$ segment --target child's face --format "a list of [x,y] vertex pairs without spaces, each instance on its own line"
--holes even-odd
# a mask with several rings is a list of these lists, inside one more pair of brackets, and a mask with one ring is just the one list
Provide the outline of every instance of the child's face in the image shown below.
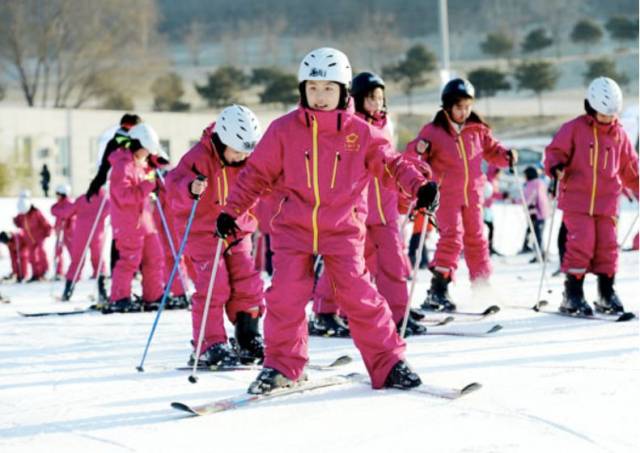
[[373,115],[383,110],[384,104],[384,92],[381,87],[377,87],[372,91],[365,97],[363,106],[365,110],[369,115]]
[[247,159],[248,155],[247,153],[240,152],[231,147],[227,146],[223,154],[226,161],[230,164],[235,164],[240,163]]
[[601,123],[605,124],[609,124],[614,120],[614,116],[612,115],[605,115],[598,112],[596,112],[596,120]]
[[464,123],[469,116],[471,112],[473,101],[472,99],[462,99],[452,107],[451,112],[451,117],[453,121],[459,124]]
[[150,154],[150,152],[145,148],[140,148],[133,153],[134,159],[139,162],[145,161]]
[[308,104],[310,108],[323,111],[330,111],[334,110],[338,107],[340,99],[340,87],[338,83],[329,81],[308,80],[305,84],[305,91]]

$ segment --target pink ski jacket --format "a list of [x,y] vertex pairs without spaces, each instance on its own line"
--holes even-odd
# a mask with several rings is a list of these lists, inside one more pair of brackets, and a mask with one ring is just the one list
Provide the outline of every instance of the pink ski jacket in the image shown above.
[[42,244],[47,237],[51,234],[52,227],[40,211],[35,206],[31,206],[30,210],[25,214],[19,214],[13,219],[15,225],[23,230],[28,244],[32,246],[38,244]]
[[638,158],[626,134],[617,120],[609,124],[598,123],[592,116],[584,114],[568,122],[563,125],[545,150],[545,169],[548,175],[552,177],[552,169],[562,163],[565,167],[565,173],[559,188],[558,207],[564,211],[610,216],[618,215],[619,199],[623,185],[633,190],[638,191]]
[[[176,219],[175,226],[182,232],[194,201],[191,195],[190,184],[199,174],[207,178],[207,187],[201,197],[192,225],[190,234],[204,233],[213,234],[216,229],[216,220],[221,211],[227,204],[227,198],[231,188],[235,185],[239,174],[244,164],[238,167],[225,165],[220,158],[211,140],[211,135],[215,125],[215,121],[204,130],[200,141],[191,148],[181,159],[176,167],[168,173],[166,179],[167,189],[170,196],[170,203]],[[255,231],[257,224],[255,217],[250,213],[237,219],[238,224],[242,231],[246,233]]]
[[406,162],[394,151],[382,132],[354,115],[352,107],[346,110],[316,111],[300,107],[275,120],[264,134],[239,177],[235,189],[229,194],[224,211],[234,216],[244,213],[267,188],[273,188],[281,196],[270,224],[274,234],[279,233],[279,245],[315,253],[336,253],[336,247],[343,245],[345,240],[360,242],[364,239],[367,210],[367,186],[372,175],[393,190],[397,186],[405,195],[413,197],[426,180],[413,164]]
[[[446,130],[432,123],[425,125],[414,140],[407,145],[406,152],[407,158],[419,159],[428,163],[433,173],[433,178],[440,186],[441,205],[469,206],[483,202],[484,181],[481,165],[483,159],[498,167],[507,167],[509,162],[507,154],[508,150],[492,137],[491,129],[482,123],[467,121],[459,132],[455,131],[452,125]],[[421,139],[429,143],[431,147],[423,154],[417,153],[416,146]]]
[[149,194],[154,190],[156,182],[145,179],[147,174],[154,170],[145,164],[140,164],[134,161],[132,152],[124,148],[120,148],[112,153],[109,158],[112,168],[110,175],[110,211],[113,230],[115,237],[139,234],[149,234],[157,232],[152,217],[151,201]]
[[[100,188],[96,196],[91,197],[91,201],[87,201],[86,195],[79,196],[73,204],[67,205],[60,209],[60,215],[65,217],[74,216],[75,219],[74,240],[79,240],[86,241],[96,219],[101,204],[106,195],[104,189]],[[92,241],[101,236],[104,229],[104,222],[110,211],[110,201],[106,199],[105,205],[98,220]]]
[[51,206],[51,213],[56,219],[54,227],[56,231],[62,231],[64,228],[64,236],[68,241],[72,238],[76,220],[75,213],[71,209],[75,203],[68,197],[65,197]]

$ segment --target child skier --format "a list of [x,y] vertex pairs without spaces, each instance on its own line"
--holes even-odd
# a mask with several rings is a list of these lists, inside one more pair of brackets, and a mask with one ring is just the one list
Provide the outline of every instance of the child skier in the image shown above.
[[[372,176],[368,186],[368,211],[366,223],[365,257],[367,268],[372,277],[379,292],[389,304],[394,322],[401,327],[409,300],[406,281],[410,274],[409,265],[400,231],[400,217],[398,209],[398,191],[383,187],[378,177]],[[393,135],[386,111],[385,84],[382,78],[370,72],[363,72],[352,78],[351,93],[355,108],[355,114],[382,132],[391,144]],[[328,334],[334,332],[334,336],[344,336],[346,328],[338,316],[333,286],[324,272],[318,283],[314,300],[315,319],[310,323],[311,331]],[[408,335],[418,335],[426,333],[426,328],[409,316],[406,331]]]
[[[522,201],[528,208],[530,218],[533,226],[535,238],[543,254],[544,252],[542,237],[546,220],[549,215],[549,202],[547,194],[548,190],[547,186],[541,178],[540,180],[538,169],[532,166],[528,166],[524,171],[526,182],[523,189],[525,199]],[[529,263],[534,263],[538,261],[538,257],[534,256]]]
[[49,266],[47,256],[44,250],[44,241],[51,233],[52,227],[46,219],[40,210],[31,203],[29,190],[25,190],[20,195],[18,201],[18,209],[19,213],[13,220],[15,225],[23,231],[27,242],[27,247],[29,260],[32,270],[32,275],[29,282],[34,282],[44,279]]
[[599,298],[595,305],[597,311],[605,313],[620,313],[624,311],[623,306],[615,292],[614,285],[618,255],[616,222],[622,185],[638,192],[638,158],[617,117],[622,107],[622,92],[615,81],[606,77],[598,77],[590,83],[584,103],[586,113],[564,124],[545,150],[545,169],[548,175],[559,180],[558,208],[563,210],[563,222],[567,230],[566,248],[561,267],[566,276],[564,293],[560,311],[571,314],[593,315],[593,311],[584,298],[583,286],[585,273],[591,272],[597,275]]
[[75,214],[68,215],[69,207],[73,205],[73,200],[69,198],[70,188],[68,184],[61,184],[56,187],[57,202],[52,205],[51,209],[51,213],[56,219],[54,226],[54,230],[56,234],[56,241],[54,255],[55,268],[54,280],[59,280],[64,274],[64,252],[65,247],[71,257],[73,240],[72,240],[75,223]]
[[[98,291],[101,304],[108,303],[108,298],[105,286],[105,267],[104,261],[99,268],[104,247],[105,233],[105,222],[110,210],[109,200],[105,200],[106,195],[104,188],[99,188],[96,194],[90,199],[86,194],[78,197],[72,205],[61,211],[61,216],[75,216],[75,224],[73,232],[73,243],[71,247],[71,263],[67,272],[64,291],[61,300],[66,301],[71,298],[74,286],[80,278],[87,257],[83,261],[83,253],[86,249],[87,241],[90,241],[89,246],[92,269],[92,278],[97,278]],[[93,231],[93,236],[89,237]]]
[[[164,262],[162,255],[162,247],[152,218],[150,193],[156,188],[155,171],[148,162],[150,156],[158,154],[161,150],[157,133],[147,124],[141,123],[129,129],[129,148],[119,148],[108,157],[112,167],[109,182],[112,228],[118,254],[117,260],[113,269],[110,302],[103,309],[103,313],[123,312],[156,309],[163,293],[164,281]],[[140,267],[142,274],[142,287],[143,291],[141,304],[131,299],[131,285],[134,274]]]
[[441,96],[442,106],[431,123],[424,126],[416,138],[407,145],[407,157],[421,159],[432,167],[434,180],[440,185],[442,205],[436,216],[440,235],[430,267],[433,276],[426,300],[422,305],[422,309],[440,311],[453,311],[457,308],[448,295],[448,286],[454,277],[459,255],[464,245],[464,254],[469,270],[471,282],[476,286],[487,281],[491,273],[488,243],[483,233],[483,217],[482,213],[484,177],[481,167],[483,158],[495,166],[503,167],[516,162],[517,158],[515,151],[508,150],[493,138],[490,127],[472,110],[475,94],[474,87],[466,80],[457,78],[450,81],[445,85]]
[[21,231],[10,233],[3,231],[0,234],[0,243],[6,244],[9,249],[12,269],[12,274],[8,278],[12,276],[16,277],[16,282],[19,283],[23,281],[27,273],[27,266],[29,258],[29,251],[27,241],[25,237],[25,233]]
[[[197,273],[194,282],[196,291],[192,297],[192,328],[194,349],[199,339],[209,282],[213,268],[215,250],[219,239],[215,235],[215,221],[218,215],[227,204],[228,195],[235,185],[238,175],[262,134],[260,125],[252,111],[242,106],[235,105],[224,108],[217,120],[205,129],[199,142],[184,155],[176,167],[167,174],[166,182],[178,235],[183,238],[187,220],[195,197],[200,195],[200,200],[187,241],[186,254],[191,260]],[[255,267],[251,252],[252,246],[250,233],[257,227],[253,216],[245,215],[237,219],[245,233],[234,247],[226,251],[220,259],[206,323],[201,355],[197,358],[200,363],[212,366],[236,364],[239,359],[245,362],[262,361],[264,355],[262,338],[258,329],[259,320],[264,310],[263,282]],[[224,310],[234,326],[238,352],[228,344],[224,326]],[[192,353],[190,364],[197,360]]]
[[391,185],[397,182],[410,197],[418,194],[420,206],[433,207],[437,196],[437,185],[426,182],[421,173],[395,153],[382,132],[354,115],[348,92],[353,73],[346,55],[333,48],[321,48],[311,52],[301,61],[298,76],[301,99],[297,109],[275,120],[264,135],[228,197],[226,205],[217,220],[217,232],[222,237],[233,235],[238,229],[236,219],[247,211],[267,188],[274,188],[282,197],[272,221],[272,245],[274,252],[274,273],[271,287],[267,293],[267,312],[265,320],[265,354],[264,367],[248,390],[251,394],[267,393],[276,388],[290,386],[303,379],[307,355],[308,331],[304,309],[311,295],[314,277],[313,268],[314,256],[322,255],[328,277],[335,287],[338,303],[348,318],[352,336],[362,354],[374,388],[389,387],[409,388],[421,384],[419,376],[410,369],[404,360],[405,343],[398,335],[387,303],[373,287],[363,259],[366,228],[367,185],[372,175]]

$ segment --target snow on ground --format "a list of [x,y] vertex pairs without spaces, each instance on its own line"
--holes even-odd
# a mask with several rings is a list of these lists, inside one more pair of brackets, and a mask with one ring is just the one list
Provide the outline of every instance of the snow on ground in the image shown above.
[[[247,408],[199,418],[191,418],[169,407],[170,401],[203,402],[244,392],[257,372],[201,373],[198,385],[187,382],[188,372],[173,370],[185,363],[190,351],[190,319],[188,311],[163,313],[143,373],[136,372],[155,313],[113,315],[89,314],[63,317],[21,318],[16,312],[87,306],[86,297],[95,290],[93,282],[80,282],[74,302],[64,304],[52,301],[50,292],[61,293],[61,283],[2,284],[0,291],[13,302],[0,305],[0,452],[80,451],[125,452],[219,451],[224,452],[352,451],[513,452],[569,451],[614,453],[640,451],[637,430],[640,384],[640,360],[637,321],[619,324],[572,319],[526,310],[535,302],[540,271],[537,265],[526,264],[530,255],[494,259],[493,286],[499,297],[472,297],[463,261],[452,295],[464,310],[478,310],[499,301],[503,311],[479,323],[450,325],[462,329],[501,323],[503,330],[486,339],[433,336],[408,339],[408,360],[428,383],[458,387],[475,380],[483,384],[483,389],[453,402],[393,390],[373,391],[359,383],[266,402]],[[513,254],[520,245],[525,222],[517,206],[496,206],[498,249]],[[364,371],[364,367],[350,339],[310,339],[311,361],[324,364],[347,352],[355,361],[341,371]],[[617,289],[628,310],[639,311],[638,252],[622,252]],[[560,300],[562,278],[550,278],[545,297],[555,304]],[[620,222],[620,235],[624,235],[638,208],[625,205]],[[419,305],[426,289],[429,275],[421,270],[413,305]],[[596,297],[595,277],[590,276],[585,287],[589,301]],[[12,213],[14,200],[1,200],[4,213]],[[0,274],[8,273],[6,252],[0,262]],[[9,222],[8,214],[1,222],[4,229]],[[316,370],[310,377],[327,375]]]

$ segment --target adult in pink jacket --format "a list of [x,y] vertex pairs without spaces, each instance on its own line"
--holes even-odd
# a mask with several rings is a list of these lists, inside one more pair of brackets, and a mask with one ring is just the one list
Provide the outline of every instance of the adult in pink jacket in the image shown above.
[[[73,243],[71,249],[71,263],[66,274],[65,288],[62,297],[65,301],[70,299],[75,285],[80,278],[85,263],[88,258],[83,256],[89,240],[89,250],[92,269],[92,278],[97,278],[99,296],[104,304],[108,299],[105,286],[105,265],[100,266],[101,258],[104,249],[105,233],[105,222],[110,210],[110,203],[103,188],[99,188],[89,201],[86,194],[77,198],[73,204],[67,206],[61,211],[61,215],[68,216],[75,216],[75,226],[73,232]],[[91,234],[93,228],[93,236]]]
[[406,158],[420,159],[432,166],[433,178],[439,185],[442,204],[436,215],[440,235],[430,267],[433,276],[426,300],[422,305],[424,310],[455,311],[456,307],[448,293],[448,286],[454,276],[460,254],[463,249],[472,284],[486,283],[491,273],[488,242],[484,235],[482,209],[485,178],[481,166],[483,160],[498,167],[504,167],[517,160],[516,153],[506,148],[493,138],[490,127],[472,110],[475,94],[474,88],[469,81],[462,79],[453,79],[446,84],[441,95],[442,107],[432,122],[424,126],[416,138],[407,145]]
[[26,276],[29,257],[28,247],[24,232],[20,231],[9,233],[2,231],[0,234],[0,243],[6,244],[9,249],[11,261],[12,273],[18,283],[22,282]]
[[52,227],[40,210],[33,205],[30,200],[30,194],[26,191],[21,194],[18,200],[18,209],[19,213],[13,220],[15,225],[20,228],[24,232],[27,245],[29,260],[32,270],[32,275],[30,281],[38,281],[44,279],[49,266],[47,257],[44,248],[44,241],[51,233]]
[[[157,134],[148,124],[140,123],[129,130],[130,143],[129,148],[120,148],[108,157],[112,167],[110,175],[109,197],[111,204],[111,222],[118,255],[117,261],[113,269],[111,292],[109,304],[103,308],[103,313],[121,312],[156,309],[162,296],[164,287],[164,264],[162,248],[152,216],[151,199],[150,194],[156,188],[155,171],[148,162],[150,156],[158,154],[161,150]],[[140,303],[132,300],[131,293],[132,278],[139,268],[142,274],[142,299]]]
[[[191,260],[196,271],[195,286],[196,291],[192,297],[192,333],[195,346],[199,339],[209,282],[213,268],[216,248],[219,240],[215,235],[215,222],[218,215],[227,204],[227,197],[235,186],[239,173],[262,133],[257,118],[248,108],[237,105],[226,107],[220,114],[217,120],[205,129],[199,142],[184,155],[176,167],[167,176],[166,181],[171,200],[178,236],[183,237],[187,219],[196,195],[201,197],[193,220],[186,247],[186,254]],[[235,364],[239,359],[244,362],[263,361],[263,340],[258,329],[259,319],[264,309],[263,281],[255,267],[251,253],[252,247],[250,233],[256,229],[255,217],[245,214],[237,219],[244,233],[238,238],[239,242],[232,248],[225,251],[218,268],[205,327],[199,362],[210,366]],[[235,326],[235,336],[240,352],[239,357],[229,345],[224,325],[224,311]],[[193,353],[189,363],[196,361]],[[207,178],[199,182],[198,176]]]
[[[389,304],[394,322],[401,327],[409,300],[407,284],[410,268],[400,229],[400,217],[398,209],[398,192],[384,187],[378,177],[371,177],[368,188],[368,212],[366,221],[367,231],[365,243],[365,257],[367,268],[371,275],[379,292]],[[393,141],[391,126],[386,115],[385,84],[380,76],[364,71],[353,78],[351,91],[357,116],[361,118],[382,132],[390,143]],[[337,306],[333,287],[325,272],[318,281],[314,297],[314,318],[310,323],[310,333],[328,336],[348,336],[348,327],[337,314]],[[408,335],[418,335],[426,333],[426,328],[409,316],[406,331]]]
[[387,301],[374,289],[363,259],[367,209],[367,185],[372,175],[392,187],[398,184],[410,197],[419,193],[420,203],[431,204],[437,195],[436,184],[428,184],[414,166],[402,160],[381,132],[354,115],[348,92],[352,77],[350,64],[345,54],[336,49],[322,48],[310,52],[302,61],[299,70],[301,100],[298,108],[272,122],[238,179],[217,222],[218,235],[229,238],[238,228],[236,222],[268,188],[275,188],[282,197],[278,210],[271,223],[274,255],[274,272],[271,288],[266,292],[267,308],[265,320],[265,355],[264,368],[249,388],[249,393],[267,393],[276,388],[289,386],[302,379],[307,356],[308,330],[304,309],[312,293],[314,256],[322,255],[328,276],[335,286],[338,303],[348,318],[352,336],[363,357],[374,388],[389,386],[407,388],[419,385],[421,380],[404,361],[405,342],[398,336]]
[[[163,248],[165,262],[164,271],[164,279],[167,283],[171,273],[175,262],[173,252],[167,234],[167,228],[170,235],[174,250],[177,254],[182,236],[177,236],[174,224],[174,217],[165,185],[161,180],[158,185],[157,198],[154,202],[153,217]],[[187,308],[189,304],[185,288],[183,284],[183,278],[187,279],[187,270],[182,256],[179,265],[179,275],[174,278],[170,291],[170,297],[165,304],[168,309],[178,309]],[[166,226],[163,224],[160,208],[165,216]],[[158,203],[161,205],[159,210]]]
[[61,184],[56,187],[55,193],[58,198],[57,202],[52,205],[51,209],[51,213],[55,218],[54,230],[56,234],[56,241],[54,253],[55,270],[55,280],[64,275],[64,261],[63,263],[64,248],[66,248],[70,256],[72,252],[73,234],[75,223],[75,214],[69,215],[69,207],[73,205],[73,200],[69,198],[70,188],[68,184]]
[[558,208],[563,210],[563,220],[568,232],[565,252],[560,269],[566,273],[565,288],[560,311],[571,314],[576,313],[590,315],[594,312],[584,298],[583,285],[585,273],[590,272],[598,276],[599,299],[595,304],[596,310],[607,313],[623,313],[623,306],[613,288],[617,270],[618,254],[616,226],[620,197],[623,185],[638,192],[638,158],[626,134],[618,121],[617,116],[622,107],[622,92],[614,80],[600,76],[590,83],[585,101],[586,113],[564,124],[545,150],[545,169],[549,175],[559,180]]

